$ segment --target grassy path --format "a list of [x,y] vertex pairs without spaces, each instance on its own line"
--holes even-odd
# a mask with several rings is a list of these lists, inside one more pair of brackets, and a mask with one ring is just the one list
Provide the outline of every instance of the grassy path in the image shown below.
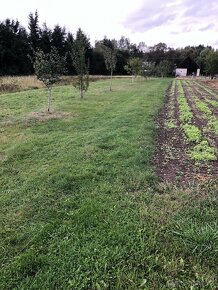
[[[157,186],[151,163],[152,155],[154,151],[154,117],[163,102],[164,92],[170,80],[164,79],[157,79],[130,84],[128,80],[115,80],[112,94],[108,92],[108,81],[100,81],[92,83],[86,98],[82,101],[77,98],[78,93],[70,87],[58,87],[54,89],[52,104],[54,111],[62,111],[70,113],[66,118],[43,121],[35,120],[31,114],[43,109],[46,104],[45,90],[37,90],[0,96],[0,146],[1,238],[1,260],[0,289],[165,289],[184,285],[185,289],[193,285],[199,285],[206,289],[215,285],[215,254],[208,258],[208,248],[213,253],[217,253],[213,226],[215,212],[214,195],[205,194],[205,188],[201,189],[202,198],[195,198],[200,194],[195,192],[191,197],[189,191],[170,190],[166,187],[161,188]],[[183,243],[186,239],[183,235],[190,226],[193,217],[195,221],[193,232],[201,226],[211,225],[211,232],[193,253],[193,249],[199,241]],[[206,215],[203,225],[200,220],[200,209],[205,199],[211,212]],[[198,271],[202,273],[201,277],[197,276]],[[193,210],[193,198],[196,202]]]

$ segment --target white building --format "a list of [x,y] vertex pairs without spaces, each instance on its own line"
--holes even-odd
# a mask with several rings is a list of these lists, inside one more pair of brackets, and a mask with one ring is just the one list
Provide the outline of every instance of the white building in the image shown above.
[[176,70],[175,75],[179,77],[186,77],[187,75],[187,68],[176,68]]

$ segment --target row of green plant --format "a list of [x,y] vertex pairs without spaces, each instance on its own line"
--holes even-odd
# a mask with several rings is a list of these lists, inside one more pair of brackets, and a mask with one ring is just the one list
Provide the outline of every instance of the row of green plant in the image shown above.
[[[196,96],[191,96],[191,99],[194,100],[196,108],[203,113],[203,118],[204,116],[206,120],[208,120],[207,126],[205,130],[208,131],[212,132],[218,135],[218,120],[216,116],[214,116],[211,110],[205,102],[201,100]],[[209,103],[215,107],[218,107],[218,103],[216,100],[212,99],[211,100],[209,96],[204,96],[205,99],[207,103]],[[191,95],[193,93],[192,86],[193,84],[191,83],[185,82],[185,85],[189,84],[189,86],[185,88],[190,92]],[[197,87],[199,83],[196,82],[194,83],[196,85],[195,89],[202,97],[202,90],[201,90]]]
[[193,99],[195,101],[195,105],[197,109],[208,116],[208,115],[212,115],[212,111],[209,108],[207,104],[203,101],[199,100],[200,99],[196,96],[194,96]]
[[[209,108],[205,102],[201,101],[200,100],[196,98],[196,108],[203,113],[208,122],[206,127],[206,131],[211,131],[215,133],[216,134],[218,134],[218,119],[213,115],[211,110]],[[212,101],[216,102],[217,101],[211,100]]]
[[191,111],[187,101],[185,97],[185,94],[182,86],[181,81],[177,81],[178,99],[180,114],[180,119],[182,123],[187,123],[191,122],[193,117],[193,113]]
[[195,83],[196,87],[200,87],[202,89],[206,92],[212,95],[212,96],[216,96],[216,98],[218,94],[216,94],[218,93],[214,91],[210,88],[206,86],[206,84],[203,85],[201,82],[195,82],[194,85]]
[[203,96],[206,102],[206,103],[211,105],[215,108],[218,108],[218,100],[216,100],[214,99],[214,95],[209,93],[210,94],[202,94],[202,88],[200,87],[198,87],[198,83],[194,83],[196,84],[195,90],[202,96]]
[[169,100],[168,98],[167,114],[165,123],[165,127],[169,128],[167,129],[172,129],[177,127],[176,122],[174,115],[175,109],[174,101],[176,89],[176,84],[175,80],[173,80],[169,89],[168,96]]
[[211,105],[216,108],[218,108],[218,102],[216,100],[210,99],[206,97],[206,101]]
[[[192,124],[193,113],[191,111],[187,101],[181,81],[177,81],[178,85],[178,99],[180,114],[180,119],[182,122],[182,128],[189,143],[195,143],[194,147],[187,152],[190,158],[196,161],[213,161],[217,159],[217,151],[215,147],[212,147],[203,135],[200,129],[196,125]],[[197,96],[190,95],[191,99],[195,101],[195,106],[207,116],[211,116],[212,112],[204,102],[199,100]],[[191,94],[190,84],[185,83],[187,87],[186,86],[186,90]]]
[[202,114],[204,118],[205,116],[205,119],[208,119],[208,116],[212,115],[212,111],[210,110],[208,106],[204,101],[200,100],[198,96],[194,94],[196,93],[196,91],[200,94],[201,94],[197,88],[193,88],[193,82],[188,81],[184,81],[183,84],[184,86],[185,84],[185,89],[188,93],[189,94],[188,97],[193,103],[197,110],[198,109]]
[[192,124],[187,124],[187,123],[183,125],[182,126],[182,127],[188,140],[191,142],[198,142],[200,141],[202,137],[201,130],[196,126]]
[[[193,99],[194,96],[199,103],[200,101],[199,99],[196,95],[195,97],[196,92],[202,96],[205,100],[205,105],[200,105],[200,107],[204,107],[203,110],[203,112],[210,114],[209,110],[206,108],[206,104],[208,103],[214,106],[214,107],[218,107],[218,103],[215,99],[214,101],[214,93],[212,90],[208,89],[206,90],[208,90],[206,94],[203,89],[203,92],[202,89],[205,88],[198,83],[199,82],[184,81],[185,87],[186,85],[186,89],[190,94],[192,96],[189,96]],[[213,99],[210,98],[212,97]]]
[[216,119],[213,115],[209,120],[207,126],[207,131],[208,131],[212,132],[211,131],[215,134],[218,135],[218,122],[217,117]]

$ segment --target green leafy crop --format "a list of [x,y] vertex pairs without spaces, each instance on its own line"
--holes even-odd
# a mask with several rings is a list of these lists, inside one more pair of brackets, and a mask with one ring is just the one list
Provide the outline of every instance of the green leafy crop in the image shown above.
[[199,128],[194,125],[190,124],[186,124],[182,126],[183,129],[187,138],[190,142],[199,142],[201,138],[201,132]]
[[217,160],[217,155],[216,157],[217,151],[217,149],[209,145],[207,140],[203,140],[192,149],[189,154],[191,158],[197,161],[213,161]]

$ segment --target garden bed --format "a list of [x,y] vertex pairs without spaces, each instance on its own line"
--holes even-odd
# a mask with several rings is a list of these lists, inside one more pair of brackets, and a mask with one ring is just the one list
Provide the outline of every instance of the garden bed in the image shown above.
[[187,184],[196,180],[205,180],[217,178],[218,174],[217,170],[218,166],[218,116],[217,112],[218,102],[218,92],[214,89],[205,85],[205,83],[183,80],[174,80],[166,94],[164,107],[157,119],[158,130],[156,142],[156,152],[154,160],[157,175],[164,181],[169,182],[175,182],[181,184]]

